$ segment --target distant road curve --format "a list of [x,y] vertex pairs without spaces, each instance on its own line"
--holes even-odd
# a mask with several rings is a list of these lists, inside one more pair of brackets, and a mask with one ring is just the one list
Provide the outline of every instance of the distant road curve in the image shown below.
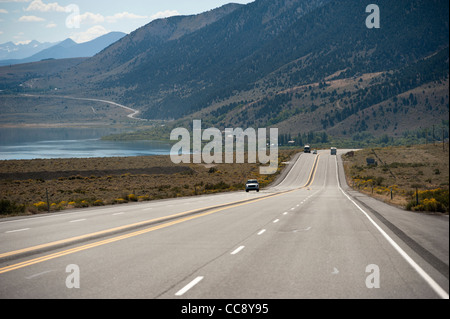
[[66,96],[48,95],[40,95],[26,94],[22,94],[22,96],[30,97],[34,97],[61,98],[73,100],[88,101],[104,103],[119,107],[128,111],[133,112],[127,116],[128,118],[136,120],[146,121],[147,120],[138,117],[138,116],[141,112],[140,111],[112,101],[103,100],[90,98],[79,98]]

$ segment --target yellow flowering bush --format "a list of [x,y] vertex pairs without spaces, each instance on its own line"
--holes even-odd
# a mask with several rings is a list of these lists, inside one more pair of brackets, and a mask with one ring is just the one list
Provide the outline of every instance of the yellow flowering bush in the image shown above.
[[[439,212],[444,213],[449,211],[449,190],[441,189],[436,189],[432,190],[420,190],[416,193],[414,192],[412,200],[408,203],[406,208],[409,210],[418,211]],[[417,194],[419,198],[419,204],[417,204]]]
[[150,200],[150,196],[146,195],[144,196],[138,196],[138,201],[148,201]]
[[122,204],[127,203],[127,200],[126,200],[122,198],[118,198],[114,200],[114,203],[117,204]]
[[101,200],[97,200],[92,204],[95,206],[104,206],[105,205],[103,201]]
[[128,201],[136,202],[138,201],[138,197],[137,196],[133,194],[129,194],[127,197]]
[[32,205],[38,209],[38,211],[43,211],[48,210],[48,208],[47,203],[40,201],[42,202],[39,202]]

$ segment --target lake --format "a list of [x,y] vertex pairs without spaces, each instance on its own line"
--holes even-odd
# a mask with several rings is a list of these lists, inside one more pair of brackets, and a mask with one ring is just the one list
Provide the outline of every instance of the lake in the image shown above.
[[164,155],[170,155],[171,145],[167,143],[151,141],[102,141],[101,137],[111,134],[122,133],[123,130],[104,128],[0,128],[0,160],[18,160],[41,159],[76,158],[126,157],[141,156]]

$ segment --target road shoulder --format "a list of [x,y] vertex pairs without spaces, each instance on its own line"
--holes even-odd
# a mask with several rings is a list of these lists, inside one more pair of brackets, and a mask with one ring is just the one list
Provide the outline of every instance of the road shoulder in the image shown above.
[[420,257],[446,278],[447,282],[449,278],[449,220],[448,216],[408,212],[356,191],[350,188],[346,181],[342,159],[338,155],[338,173],[340,186],[359,206],[374,218],[381,227],[396,237],[396,243],[406,246]]

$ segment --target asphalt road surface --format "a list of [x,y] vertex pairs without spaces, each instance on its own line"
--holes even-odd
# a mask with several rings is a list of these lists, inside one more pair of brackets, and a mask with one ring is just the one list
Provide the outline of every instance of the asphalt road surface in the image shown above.
[[448,298],[449,284],[449,217],[406,212],[350,190],[345,182],[341,158],[324,151],[318,155],[302,154],[293,161],[279,183],[259,193],[239,192],[64,212],[34,217],[5,219],[0,221],[0,298],[102,298],[177,299],[272,299],[370,298],[385,299],[396,298],[431,299]]

